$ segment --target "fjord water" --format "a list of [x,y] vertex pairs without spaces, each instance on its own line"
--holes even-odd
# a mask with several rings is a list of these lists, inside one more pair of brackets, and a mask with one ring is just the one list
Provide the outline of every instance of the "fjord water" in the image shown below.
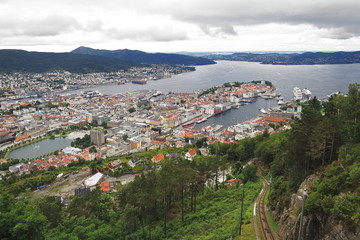
[[[139,85],[130,83],[123,85],[105,85],[87,89],[90,90],[97,90],[104,94],[114,94],[124,92],[139,90],[158,90],[165,93],[170,91],[175,92],[193,92],[200,89],[206,89],[227,82],[232,82],[236,81],[243,82],[247,82],[255,80],[267,80],[272,82],[277,88],[277,92],[281,93],[286,101],[293,97],[292,91],[294,87],[309,88],[313,94],[319,98],[323,98],[327,95],[335,91],[347,92],[348,84],[360,82],[360,64],[344,64],[322,65],[269,65],[251,62],[227,61],[218,61],[216,65],[196,66],[196,71],[175,75],[170,78],[153,81],[148,81],[147,85]],[[70,92],[74,93],[84,91],[78,90]]]
[[[170,91],[175,92],[193,92],[201,89],[205,89],[220,85],[226,82],[249,82],[255,80],[267,80],[272,82],[277,88],[277,92],[282,94],[284,101],[289,100],[293,97],[293,87],[307,88],[312,92],[312,96],[322,99],[332,92],[339,91],[346,93],[350,83],[360,83],[360,64],[343,64],[321,65],[269,65],[251,62],[227,61],[218,61],[216,65],[196,66],[196,71],[173,76],[170,78],[153,81],[149,81],[146,85],[129,84],[122,85],[110,84],[87,89],[85,90],[97,90],[104,94],[112,94],[140,90],[158,90],[166,93]],[[258,108],[267,108],[276,104],[277,102],[260,99],[256,102],[238,109],[234,109],[206,121],[202,124],[221,124],[227,126],[248,120],[255,117],[259,114]],[[84,90],[71,91],[71,93],[78,93]]]

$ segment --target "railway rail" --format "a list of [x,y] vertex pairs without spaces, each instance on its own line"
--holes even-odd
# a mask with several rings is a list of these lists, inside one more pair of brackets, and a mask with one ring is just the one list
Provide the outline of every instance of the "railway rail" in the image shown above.
[[260,193],[256,201],[254,208],[254,212],[255,222],[259,223],[259,225],[261,232],[261,236],[263,236],[259,239],[272,240],[278,240],[277,236],[276,235],[273,231],[271,224],[269,222],[267,215],[265,203],[264,201],[268,188],[269,185],[267,181],[264,177],[260,175],[261,178],[263,182],[263,188]]

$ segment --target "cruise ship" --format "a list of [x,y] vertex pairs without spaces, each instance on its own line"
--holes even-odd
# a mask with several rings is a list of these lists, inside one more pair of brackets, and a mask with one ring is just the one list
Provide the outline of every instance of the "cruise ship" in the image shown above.
[[301,89],[297,87],[294,87],[293,92],[294,96],[294,100],[300,100],[304,97],[303,96]]
[[305,88],[302,90],[299,88],[298,87],[294,87],[293,92],[294,96],[294,100],[309,100],[311,96],[311,91],[309,89]]
[[302,90],[303,95],[303,99],[309,100],[311,96],[311,91],[306,88]]

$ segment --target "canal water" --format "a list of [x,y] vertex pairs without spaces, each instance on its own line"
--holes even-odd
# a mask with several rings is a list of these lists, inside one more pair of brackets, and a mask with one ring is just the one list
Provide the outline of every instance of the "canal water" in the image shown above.
[[45,139],[31,144],[17,149],[11,152],[8,157],[10,159],[33,159],[53,152],[57,150],[60,150],[71,145],[72,140],[67,138],[56,138],[54,139]]

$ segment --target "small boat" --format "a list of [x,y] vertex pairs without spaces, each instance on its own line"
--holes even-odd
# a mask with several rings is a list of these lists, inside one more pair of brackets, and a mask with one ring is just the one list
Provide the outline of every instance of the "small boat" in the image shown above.
[[183,125],[183,128],[188,128],[194,126],[194,123],[190,123],[190,124]]
[[196,122],[198,124],[206,121],[208,119],[204,118],[199,120]]
[[88,90],[90,91],[85,91],[81,92],[82,95],[87,98],[97,97],[102,95],[99,91],[95,90],[95,91]]
[[266,112],[267,111],[263,108],[262,108],[258,110],[260,111],[260,112],[265,114]]
[[282,100],[278,100],[277,104],[278,102],[278,105],[280,105],[284,104],[284,101]]
[[132,83],[135,84],[141,84],[142,85],[147,84],[147,80],[132,80]]

